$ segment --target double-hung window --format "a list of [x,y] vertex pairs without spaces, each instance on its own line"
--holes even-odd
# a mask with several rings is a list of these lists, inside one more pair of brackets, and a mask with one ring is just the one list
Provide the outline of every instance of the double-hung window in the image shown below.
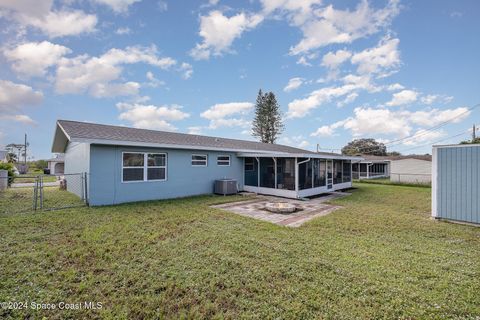
[[217,165],[220,166],[230,166],[230,156],[228,155],[219,155],[217,158]]
[[125,182],[148,181],[161,181],[166,180],[167,171],[167,155],[164,153],[151,153],[129,152],[124,152],[122,156],[122,181]]
[[192,154],[191,163],[192,166],[207,166],[207,155]]

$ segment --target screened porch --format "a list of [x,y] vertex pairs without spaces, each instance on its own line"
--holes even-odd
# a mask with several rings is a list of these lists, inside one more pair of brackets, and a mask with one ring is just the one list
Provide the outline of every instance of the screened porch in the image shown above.
[[352,163],[352,175],[353,179],[373,179],[378,178],[389,177],[389,162],[362,162],[358,163]]
[[305,197],[351,187],[351,165],[352,163],[350,159],[331,159],[307,157],[290,157],[268,156],[254,156],[250,157],[244,157],[244,188],[246,191],[295,198]]

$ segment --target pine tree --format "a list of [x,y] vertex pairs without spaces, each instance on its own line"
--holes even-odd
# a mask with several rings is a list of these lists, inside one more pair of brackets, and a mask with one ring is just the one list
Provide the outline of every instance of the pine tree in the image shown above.
[[270,92],[263,94],[261,89],[260,89],[257,97],[255,109],[255,117],[252,126],[252,132],[253,136],[258,137],[262,143],[275,143],[279,135],[283,132],[284,128],[280,107],[273,92]]

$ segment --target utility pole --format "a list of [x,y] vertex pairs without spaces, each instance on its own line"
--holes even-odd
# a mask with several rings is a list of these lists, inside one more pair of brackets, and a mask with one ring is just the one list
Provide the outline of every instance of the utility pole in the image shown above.
[[27,135],[25,132],[24,148],[24,163],[26,166],[27,162]]
[[472,138],[473,143],[476,139],[476,126],[477,125],[473,124],[472,137]]

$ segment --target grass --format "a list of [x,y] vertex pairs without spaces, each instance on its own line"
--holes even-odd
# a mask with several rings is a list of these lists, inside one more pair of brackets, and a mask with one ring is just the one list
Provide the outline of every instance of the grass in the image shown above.
[[14,183],[33,183],[35,182],[38,175],[42,175],[43,177],[43,181],[44,183],[49,182],[56,182],[58,177],[50,175],[45,175],[38,173],[28,173],[26,174],[22,174],[15,176],[15,177]]
[[398,186],[405,186],[418,187],[431,188],[431,184],[429,183],[408,183],[391,181],[390,178],[378,178],[374,179],[370,179],[354,180],[354,181],[358,183],[375,184],[389,185]]
[[[2,217],[14,215],[18,213],[22,213],[31,212],[33,207],[34,187],[21,187],[19,188],[9,188],[5,191],[0,191],[0,218]],[[43,209],[51,209],[76,206],[82,206],[83,202],[79,197],[65,190],[60,190],[58,186],[43,187]]]
[[480,228],[430,220],[430,190],[426,188],[379,185],[361,183],[351,196],[335,200],[343,208],[327,216],[315,219],[300,228],[287,228],[213,209],[208,205],[240,199],[236,197],[207,196],[97,208],[80,208],[35,214],[0,217],[1,244],[0,249],[0,301],[71,302],[91,301],[104,303],[101,310],[66,310],[60,311],[0,310],[0,318],[40,318],[44,316],[50,319],[77,318],[137,319],[150,318],[304,318],[349,319],[359,318],[477,319],[480,315]]

